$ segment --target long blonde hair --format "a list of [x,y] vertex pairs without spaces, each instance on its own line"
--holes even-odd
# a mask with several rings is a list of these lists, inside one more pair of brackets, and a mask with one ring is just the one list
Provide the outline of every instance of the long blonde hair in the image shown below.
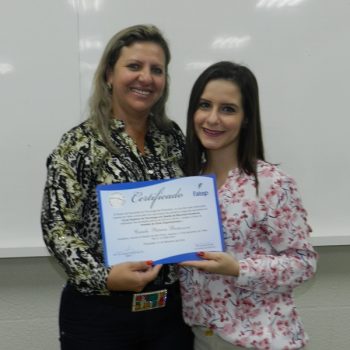
[[101,58],[95,73],[93,81],[93,89],[92,94],[89,100],[89,104],[90,110],[89,117],[97,131],[101,136],[107,148],[114,153],[119,153],[111,140],[110,133],[111,132],[110,125],[112,118],[112,102],[111,93],[107,83],[107,73],[113,70],[115,64],[120,56],[122,48],[131,45],[136,42],[153,42],[159,45],[163,49],[165,57],[165,67],[166,81],[163,94],[159,100],[154,105],[151,110],[152,119],[159,129],[166,131],[169,130],[171,123],[166,114],[166,102],[168,98],[169,85],[168,66],[171,56],[168,44],[159,29],[153,25],[136,25],[124,29],[114,35],[107,44]]

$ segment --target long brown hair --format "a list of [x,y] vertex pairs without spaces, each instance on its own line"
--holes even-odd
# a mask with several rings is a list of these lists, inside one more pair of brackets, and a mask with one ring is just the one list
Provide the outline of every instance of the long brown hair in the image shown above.
[[199,101],[205,88],[209,81],[220,79],[231,81],[239,87],[241,92],[243,109],[246,122],[240,133],[237,156],[239,168],[249,175],[253,175],[258,186],[258,182],[256,166],[257,160],[265,160],[260,117],[259,97],[257,80],[254,75],[247,67],[228,61],[221,61],[210,66],[202,72],[195,82],[191,92],[187,115],[186,149],[185,154],[185,170],[187,175],[197,175],[201,172],[203,164],[203,157],[206,158],[206,151],[200,142],[195,132],[194,123],[194,115],[198,107]]

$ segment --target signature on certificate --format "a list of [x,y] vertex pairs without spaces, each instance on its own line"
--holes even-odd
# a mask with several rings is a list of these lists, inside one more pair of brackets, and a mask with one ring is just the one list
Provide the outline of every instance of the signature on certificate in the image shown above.
[[198,242],[200,243],[194,243],[195,249],[206,250],[215,248],[215,244],[214,246],[213,242]]

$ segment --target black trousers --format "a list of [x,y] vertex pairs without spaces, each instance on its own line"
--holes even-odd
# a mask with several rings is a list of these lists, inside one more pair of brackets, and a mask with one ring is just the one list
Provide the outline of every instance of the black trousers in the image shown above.
[[182,318],[181,299],[178,283],[168,288],[167,303],[165,307],[156,309],[138,312],[131,312],[132,294],[128,292],[114,293],[110,296],[87,296],[76,291],[72,286],[68,285],[64,288],[61,298],[59,323],[60,331],[61,350],[161,350],[193,350],[193,335],[189,327],[185,325]]

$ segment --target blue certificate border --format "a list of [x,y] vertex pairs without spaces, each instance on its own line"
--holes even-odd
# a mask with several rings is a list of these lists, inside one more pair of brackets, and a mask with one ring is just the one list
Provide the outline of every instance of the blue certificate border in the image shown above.
[[[177,180],[173,178],[171,179],[163,179],[146,181],[134,182],[121,183],[105,184],[98,185],[96,188],[98,200],[98,205],[101,227],[102,238],[103,244],[104,260],[107,267],[111,266],[108,258],[106,242],[105,235],[105,226],[103,220],[103,214],[101,193],[105,191],[118,191],[141,188],[155,185],[156,184],[162,183],[170,181],[174,181]],[[218,192],[216,186],[216,176],[213,174],[204,174],[206,175],[191,176],[194,177],[207,177],[212,179],[212,184],[216,203],[218,224],[219,224],[220,235],[221,245],[221,250],[224,251],[225,247],[221,217],[221,215],[218,197]],[[177,263],[188,260],[200,260],[196,252],[190,252],[188,253],[182,254],[168,257],[163,259],[155,260],[153,264],[164,264]]]

